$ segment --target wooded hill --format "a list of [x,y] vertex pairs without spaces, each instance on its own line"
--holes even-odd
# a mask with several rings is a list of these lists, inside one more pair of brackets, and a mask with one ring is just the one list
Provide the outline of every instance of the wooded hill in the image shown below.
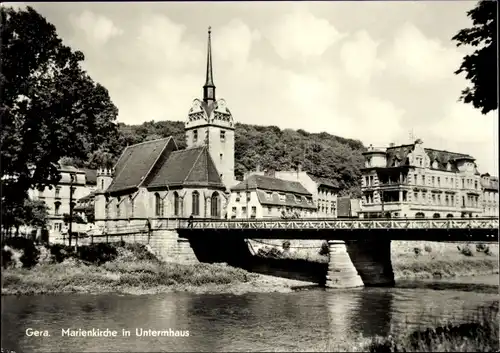
[[[341,187],[343,195],[360,196],[360,169],[363,165],[363,158],[362,153],[365,149],[362,143],[357,140],[343,138],[325,133],[309,133],[301,129],[297,130],[286,129],[282,130],[275,126],[261,126],[236,123],[235,136],[235,175],[240,180],[245,172],[255,170],[258,163],[262,169],[275,170],[294,170],[298,162],[302,163],[302,169],[318,176],[330,178],[337,181]],[[184,123],[180,121],[152,121],[137,125],[119,124],[119,142],[114,144],[113,159],[117,158],[123,149],[128,145],[169,136],[173,136],[180,149],[185,147]]]

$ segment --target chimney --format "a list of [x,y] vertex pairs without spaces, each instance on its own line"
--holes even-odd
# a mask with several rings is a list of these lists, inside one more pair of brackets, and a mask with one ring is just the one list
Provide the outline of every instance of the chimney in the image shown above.
[[389,145],[389,147],[394,147],[395,145],[395,143],[391,142]]
[[302,172],[302,163],[299,162],[297,165],[297,172],[298,174]]

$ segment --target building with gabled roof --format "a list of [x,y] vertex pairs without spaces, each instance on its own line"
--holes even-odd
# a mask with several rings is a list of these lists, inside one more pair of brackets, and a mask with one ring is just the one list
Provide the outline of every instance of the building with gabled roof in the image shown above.
[[300,182],[281,179],[269,176],[256,174],[249,174],[243,181],[232,187],[228,205],[229,218],[266,218],[297,217],[305,218],[315,216],[317,208],[312,199],[312,195]]
[[203,218],[218,218],[225,217],[226,200],[229,195],[229,188],[235,184],[234,171],[234,122],[232,116],[223,99],[216,100],[211,57],[211,32],[209,28],[206,81],[203,90],[203,100],[195,99],[189,112],[185,125],[187,148],[180,151],[172,137],[142,142],[125,148],[113,169],[99,169],[97,175],[96,205],[95,210],[97,226],[118,227],[130,225],[135,221],[144,223],[144,219],[157,220],[172,218],[198,217]]
[[375,217],[442,218],[479,216],[482,212],[481,200],[482,196],[480,177],[474,158],[470,155],[439,150],[424,147],[422,140],[417,140],[412,144],[393,146],[384,149],[376,149],[371,146],[363,154],[365,158],[365,166],[362,170],[362,188],[363,196],[360,214],[368,218]]
[[300,162],[297,166],[297,170],[293,171],[277,171],[273,172],[275,177],[287,180],[300,182],[311,194],[315,205],[317,206],[317,212],[316,216],[322,218],[336,218],[338,206],[337,203],[337,199],[340,188],[338,184],[335,180],[317,176],[309,172],[303,171]]

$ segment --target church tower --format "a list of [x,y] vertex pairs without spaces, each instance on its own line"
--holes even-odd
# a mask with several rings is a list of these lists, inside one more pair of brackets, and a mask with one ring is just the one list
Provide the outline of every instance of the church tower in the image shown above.
[[234,171],[234,123],[232,115],[226,104],[225,100],[221,99],[217,100],[213,76],[211,45],[211,29],[209,26],[208,33],[208,43],[207,56],[206,79],[203,88],[203,100],[195,99],[189,112],[187,121],[185,123],[185,132],[187,148],[203,146],[207,146],[210,154],[225,186],[229,188],[235,184]]

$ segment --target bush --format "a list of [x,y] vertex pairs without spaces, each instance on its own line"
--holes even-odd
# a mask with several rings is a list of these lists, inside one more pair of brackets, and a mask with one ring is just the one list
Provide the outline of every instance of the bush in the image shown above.
[[271,248],[267,247],[263,247],[265,248],[260,248],[257,253],[258,256],[272,258],[282,258],[283,256],[283,252],[278,249],[279,248],[273,247]]
[[153,261],[158,260],[157,257],[148,250],[146,245],[138,243],[124,243],[123,247],[128,250],[132,252],[137,259],[138,260],[142,260]]
[[491,255],[491,251],[488,245],[486,244],[476,244],[476,251],[478,252],[482,252],[487,255]]
[[289,240],[285,240],[282,245],[282,247],[284,251],[288,251],[290,249],[291,243]]
[[74,257],[76,256],[74,252],[74,248],[73,247],[61,244],[54,244],[49,247],[51,255],[55,261],[55,262],[60,263],[69,258]]
[[78,258],[84,261],[93,263],[99,265],[115,259],[118,255],[117,248],[113,245],[106,243],[99,243],[86,246],[82,246],[78,248]]
[[30,268],[34,266],[38,263],[38,258],[40,254],[39,250],[36,248],[35,243],[31,240],[25,238],[19,237],[14,237],[5,240],[3,245],[6,245],[12,248],[18,250],[22,250],[23,254],[20,259],[22,263],[24,268]]
[[466,256],[473,256],[473,252],[472,251],[468,245],[466,245],[462,247],[458,246],[457,247],[460,253]]
[[432,247],[429,245],[425,245],[424,249],[426,251],[424,252],[431,253],[432,251]]
[[329,254],[330,249],[327,241],[324,241],[321,246],[320,250],[319,251],[319,255],[325,256]]

